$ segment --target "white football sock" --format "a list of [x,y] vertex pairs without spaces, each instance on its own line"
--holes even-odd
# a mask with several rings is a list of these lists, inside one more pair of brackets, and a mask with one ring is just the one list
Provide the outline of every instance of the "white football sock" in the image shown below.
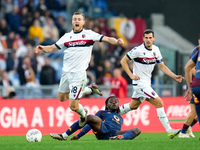
[[85,110],[84,110],[82,105],[80,103],[79,106],[79,110],[75,111],[82,117],[80,118],[84,118],[86,114]]
[[92,92],[91,88],[87,87],[86,86],[83,92],[85,94],[91,94]]
[[68,137],[67,133],[65,131],[62,135],[64,139],[67,139]]
[[164,111],[164,107],[160,108],[155,109],[157,110],[157,114],[160,121],[164,127],[168,134],[172,128],[171,127],[168,120],[167,116]]
[[120,115],[122,115],[130,111],[131,111],[129,104],[131,103],[125,103],[127,104],[122,104],[124,105],[120,106]]

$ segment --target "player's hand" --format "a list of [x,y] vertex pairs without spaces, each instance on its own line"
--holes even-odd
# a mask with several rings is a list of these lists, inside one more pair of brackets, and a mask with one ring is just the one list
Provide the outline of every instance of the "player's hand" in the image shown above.
[[181,83],[183,79],[184,79],[186,78],[182,77],[182,75],[176,75],[175,80],[180,83]]
[[117,44],[121,46],[123,46],[124,42],[123,39],[119,38],[117,41]]
[[190,101],[192,99],[193,95],[192,90],[191,92],[191,88],[190,90],[188,89],[185,95],[186,96],[184,96],[186,101]]
[[35,53],[38,53],[43,51],[43,46],[39,45],[38,45],[35,50]]
[[78,136],[74,136],[69,140],[78,140],[79,139]]
[[135,81],[140,79],[141,78],[137,75],[133,75],[130,77],[132,80],[136,80]]

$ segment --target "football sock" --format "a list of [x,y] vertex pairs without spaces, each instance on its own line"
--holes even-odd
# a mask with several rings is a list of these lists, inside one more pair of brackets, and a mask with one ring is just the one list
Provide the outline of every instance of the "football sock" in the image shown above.
[[65,131],[62,135],[63,138],[66,139],[68,138],[68,133],[67,135]]
[[82,105],[80,103],[79,106],[79,110],[75,111],[82,117],[80,118],[84,118],[86,114],[85,110],[84,110]]
[[84,91],[82,92],[85,94],[91,94],[92,93],[92,89],[88,87],[85,87]]
[[65,139],[79,129],[81,129],[81,127],[79,127],[79,120],[77,121],[72,125],[70,126],[68,130],[64,133],[62,135],[64,139],[65,137]]
[[124,105],[120,106],[120,115],[122,115],[130,111],[131,111],[129,104],[131,103],[125,103],[127,104],[122,104]]
[[87,133],[91,130],[91,127],[89,125],[85,125],[87,126],[84,126],[82,130],[77,134],[78,139],[79,138],[86,134]]
[[156,111],[157,109],[157,114],[160,121],[164,127],[168,134],[172,128],[171,128],[167,117],[164,111],[164,107],[161,108],[157,108]]
[[185,134],[189,127],[188,125],[184,124],[182,128],[181,134],[182,133],[184,133]]
[[136,137],[136,135],[134,131],[129,131],[121,135],[123,136],[125,140],[132,139]]
[[190,126],[192,127],[193,126],[198,122],[196,119],[194,119]]
[[[200,104],[198,103],[199,104],[195,104],[195,108],[198,119],[199,121],[200,119]],[[199,122],[200,124],[200,121]]]

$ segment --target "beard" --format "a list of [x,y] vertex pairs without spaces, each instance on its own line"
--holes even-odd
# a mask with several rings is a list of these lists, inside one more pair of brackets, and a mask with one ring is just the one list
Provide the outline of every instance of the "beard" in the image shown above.
[[111,108],[110,111],[117,113],[121,112],[120,111],[119,107],[117,108]]

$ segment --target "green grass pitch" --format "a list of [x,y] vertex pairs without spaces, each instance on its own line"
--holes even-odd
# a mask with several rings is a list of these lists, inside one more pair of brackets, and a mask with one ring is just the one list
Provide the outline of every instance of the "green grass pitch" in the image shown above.
[[137,137],[133,140],[111,141],[103,141],[97,140],[93,134],[89,134],[76,141],[72,141],[68,140],[72,137],[71,135],[67,141],[62,141],[54,140],[48,135],[43,135],[42,141],[38,143],[30,143],[26,141],[26,139],[25,135],[23,136],[0,136],[0,150],[197,150],[199,149],[200,141],[199,142],[200,133],[198,132],[194,132],[195,138],[186,139],[181,139],[177,137],[173,139],[169,139],[167,135],[167,133],[142,133]]

